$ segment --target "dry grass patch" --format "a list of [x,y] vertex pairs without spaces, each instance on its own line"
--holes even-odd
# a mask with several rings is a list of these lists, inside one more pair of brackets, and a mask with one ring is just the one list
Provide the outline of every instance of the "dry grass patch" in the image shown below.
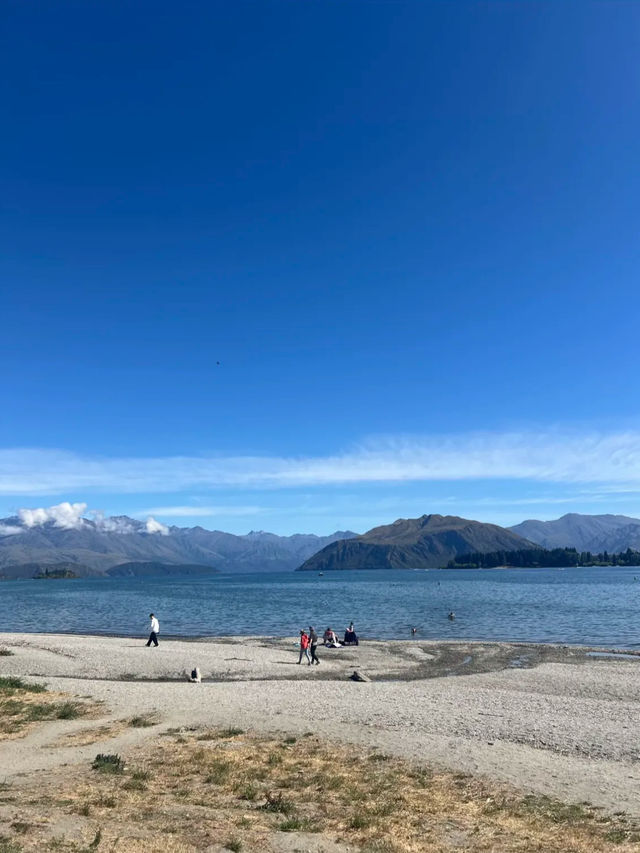
[[198,735],[197,739],[200,741],[213,741],[223,739],[227,740],[245,734],[244,730],[239,728],[228,728],[226,729],[209,729]]
[[[44,800],[48,792],[41,789],[31,802],[32,815],[22,804],[19,819],[28,829],[11,837],[25,851],[43,849],[44,838],[31,824],[44,812],[54,822],[72,814],[85,823],[82,845],[59,847],[63,850],[141,850],[156,847],[165,850],[202,850],[223,842],[230,850],[268,851],[271,839],[278,833],[314,833],[368,853],[443,853],[453,850],[466,853],[609,853],[638,850],[640,827],[624,815],[602,817],[600,811],[584,806],[563,804],[545,797],[524,796],[461,774],[441,773],[361,749],[324,744],[314,738],[288,739],[258,737],[228,732],[183,732],[139,745],[125,757],[104,755],[96,758],[94,766],[56,783],[56,801]],[[102,830],[98,846],[91,848],[97,826]]]
[[72,700],[65,694],[48,692],[44,686],[37,684],[30,684],[17,677],[7,676],[0,678],[0,741],[23,736],[37,723],[54,720],[72,720],[89,715],[98,714],[99,706],[94,703]]
[[152,727],[159,724],[160,721],[156,714],[148,714],[146,715],[138,715],[133,717],[128,720],[128,725],[134,728],[145,728]]
[[22,848],[19,843],[18,843],[10,837],[5,835],[0,835],[0,853],[22,853]]
[[119,722],[115,722],[92,728],[87,728],[66,734],[55,741],[47,745],[50,748],[77,746],[84,746],[110,739],[121,733],[126,728],[125,724]]

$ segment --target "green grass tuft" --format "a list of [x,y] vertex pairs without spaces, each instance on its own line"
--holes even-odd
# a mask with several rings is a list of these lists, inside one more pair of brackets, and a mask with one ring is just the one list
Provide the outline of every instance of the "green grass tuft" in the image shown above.
[[82,708],[76,703],[67,701],[56,706],[54,706],[56,718],[65,720],[68,719],[76,719],[82,715]]
[[247,783],[240,786],[237,790],[238,795],[239,799],[249,801],[253,801],[257,798],[259,791],[255,785],[251,783]]
[[209,771],[205,781],[210,784],[222,784],[226,782],[231,772],[231,763],[223,759],[215,759],[209,766]]
[[258,807],[263,810],[288,815],[293,814],[295,807],[292,802],[283,797],[282,792],[274,793],[268,792],[266,795],[266,801],[262,806]]
[[98,754],[92,764],[92,769],[99,772],[107,774],[119,774],[124,772],[124,763],[120,756],[116,754]]
[[541,815],[555,824],[580,822],[593,818],[593,812],[579,804],[568,804],[553,799],[545,795],[526,795],[519,805],[519,810],[525,813]]
[[132,771],[131,778],[138,781],[148,781],[151,777],[151,773],[147,771],[138,769]]
[[23,690],[27,692],[38,693],[46,692],[46,687],[39,684],[29,684],[19,677],[11,676],[0,676],[0,692],[6,692],[10,693],[16,690]]
[[363,813],[358,812],[353,815],[352,816],[348,823],[348,827],[355,830],[364,829],[368,828],[371,824],[371,820],[370,816]]

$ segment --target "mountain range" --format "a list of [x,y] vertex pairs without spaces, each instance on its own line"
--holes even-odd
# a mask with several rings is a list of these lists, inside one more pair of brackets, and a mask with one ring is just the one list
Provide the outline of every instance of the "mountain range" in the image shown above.
[[307,534],[280,536],[259,530],[240,536],[199,527],[167,527],[151,520],[144,522],[124,516],[97,519],[75,518],[71,522],[28,515],[0,520],[0,577],[34,577],[49,571],[70,572],[77,576],[106,575],[194,574],[210,571],[239,572],[313,570],[439,567],[464,554],[519,550],[539,546],[547,549],[573,547],[581,551],[619,553],[631,549],[640,550],[640,519],[617,515],[590,515],[568,514],[554,521],[527,520],[509,529],[453,516],[425,515],[416,519],[401,519],[359,535],[349,531],[338,531],[326,537]]
[[344,569],[397,569],[436,568],[446,565],[449,560],[461,555],[473,552],[511,551],[533,547],[532,543],[521,536],[497,525],[483,523],[458,517],[432,514],[415,519],[400,519],[391,524],[374,528],[363,535],[346,540],[333,542],[311,557],[300,567],[299,571],[318,571]]
[[640,519],[619,515],[583,515],[572,513],[552,521],[527,520],[508,529],[544,548],[573,547],[580,551],[619,553],[628,549],[640,550]]
[[349,531],[340,531],[328,536],[297,534],[285,537],[261,531],[254,531],[242,536],[197,527],[189,528],[156,526],[153,532],[149,532],[149,525],[125,516],[103,519],[78,519],[74,526],[61,526],[52,521],[26,527],[17,516],[0,521],[0,577],[30,577],[47,567],[64,565],[79,576],[113,574],[149,574],[149,563],[159,570],[189,573],[203,567],[213,570],[239,572],[293,570],[314,553],[333,541],[357,535]]

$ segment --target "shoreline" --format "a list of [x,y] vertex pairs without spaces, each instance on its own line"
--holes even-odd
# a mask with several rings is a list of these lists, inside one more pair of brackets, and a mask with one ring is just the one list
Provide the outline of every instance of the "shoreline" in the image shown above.
[[[20,772],[31,773],[94,759],[96,752],[117,752],[170,729],[187,729],[204,725],[237,726],[261,733],[285,732],[296,737],[310,731],[329,741],[374,747],[392,755],[485,778],[570,802],[588,801],[605,809],[640,814],[640,754],[636,734],[640,727],[640,658],[592,658],[589,652],[603,649],[532,644],[410,640],[375,642],[334,650],[318,647],[321,666],[297,665],[298,653],[294,638],[209,638],[201,642],[160,639],[159,648],[145,648],[146,638],[0,633],[0,646],[12,654],[0,657],[0,673],[47,684],[50,690],[102,702],[106,718],[115,721],[135,715],[155,715],[159,724],[151,729],[135,729],[89,746],[61,748],[48,745],[53,736],[36,732],[18,740],[0,741],[0,763],[3,779],[20,785]],[[189,684],[184,674],[196,665],[202,670],[203,684]],[[348,678],[356,668],[371,678],[371,683],[355,683]],[[51,728],[74,725],[80,730],[96,723],[50,723]]]
[[[467,645],[472,646],[506,646],[534,648],[597,652],[640,658],[640,642],[626,645],[560,642],[554,641],[500,638],[469,638],[421,637],[417,634],[415,637],[391,638],[371,636],[361,637],[361,645],[372,644],[413,644],[443,646]],[[240,643],[248,641],[278,642],[283,643],[292,642],[297,639],[294,635],[286,636],[274,634],[197,634],[189,635],[162,633],[159,637],[160,641],[202,644],[219,643]],[[57,631],[53,632],[29,630],[2,630],[0,634],[0,645],[3,637],[57,637],[91,639],[117,639],[135,641],[146,641],[148,634],[119,632]],[[343,648],[356,648],[348,645]]]
[[10,652],[6,657],[0,655],[0,675],[5,671],[20,677],[52,678],[90,683],[94,681],[133,684],[183,684],[194,667],[200,668],[202,683],[209,685],[306,681],[341,684],[350,679],[356,669],[372,682],[404,684],[477,677],[492,674],[532,671],[546,665],[559,665],[574,669],[600,667],[608,663],[618,663],[633,672],[633,666],[640,663],[640,652],[617,648],[533,643],[444,640],[368,640],[357,646],[344,646],[334,649],[318,644],[318,653],[324,665],[309,667],[303,657],[301,667],[295,667],[299,654],[298,637],[240,636],[193,638],[160,638],[159,648],[146,648],[146,637],[0,632],[0,648]]

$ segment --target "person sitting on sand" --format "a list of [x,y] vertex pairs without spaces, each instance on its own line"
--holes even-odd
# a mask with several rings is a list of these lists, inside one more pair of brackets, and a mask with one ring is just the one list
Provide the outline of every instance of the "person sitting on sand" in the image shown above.
[[358,637],[355,631],[354,624],[353,622],[350,622],[349,627],[345,629],[344,638],[344,645],[359,645]]
[[303,655],[305,656],[309,665],[311,665],[311,661],[309,653],[309,637],[305,631],[301,629],[300,634],[300,651],[298,663],[299,665],[301,663]]
[[329,627],[328,627],[324,633],[323,638],[325,647],[332,648],[337,648],[341,646],[334,631]]

